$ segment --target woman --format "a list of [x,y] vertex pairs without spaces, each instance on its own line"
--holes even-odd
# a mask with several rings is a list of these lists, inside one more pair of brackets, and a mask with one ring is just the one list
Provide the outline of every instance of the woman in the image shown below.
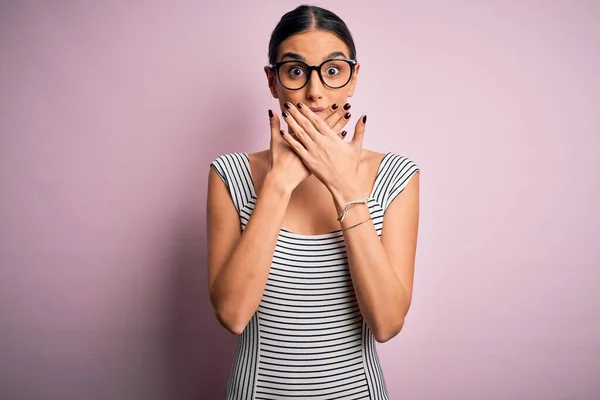
[[351,141],[345,141],[346,132],[338,133],[351,117],[346,99],[353,95],[359,71],[353,39],[344,22],[331,12],[315,6],[301,6],[284,15],[273,32],[269,46],[269,65],[265,70],[271,94],[279,100],[287,130],[281,129],[279,116],[268,109],[271,131],[270,149],[251,154],[235,153],[222,155],[211,163],[208,197],[208,268],[210,297],[218,320],[228,330],[240,336],[227,388],[227,399],[388,399],[388,393],[376,350],[375,341],[383,343],[394,337],[402,328],[411,300],[418,220],[418,167],[409,158],[389,152],[384,154],[362,148],[367,116],[360,116]]

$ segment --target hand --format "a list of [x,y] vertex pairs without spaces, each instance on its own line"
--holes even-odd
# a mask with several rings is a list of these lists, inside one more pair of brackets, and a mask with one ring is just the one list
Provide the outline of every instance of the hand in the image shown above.
[[280,128],[280,123],[279,116],[269,110],[269,114],[271,133],[270,150],[269,173],[274,177],[277,182],[281,184],[285,191],[290,193],[304,180],[312,174],[309,171],[305,166],[302,161],[294,152],[286,142],[282,136]]
[[358,169],[364,136],[366,119],[366,115],[361,118],[355,127],[355,133],[352,140],[348,143],[343,140],[319,116],[315,114],[306,106],[299,102],[298,108],[286,102],[286,110],[283,115],[291,130],[295,131],[295,138],[285,132],[283,138],[291,148],[302,160],[304,164],[332,193],[334,197],[345,196],[351,197],[357,195],[359,190],[357,183]]
[[[271,130],[270,157],[270,161],[269,170],[274,172],[280,182],[284,183],[285,188],[292,191],[305,179],[312,174],[285,141],[282,137],[281,132],[279,116],[274,114],[271,116],[272,110],[269,115]],[[328,114],[323,120],[329,127],[337,132],[343,128],[350,119],[343,116],[348,115],[347,111],[350,107],[349,103],[345,107],[330,107],[322,112]],[[343,139],[347,133],[345,130],[337,134]]]
[[[335,132],[339,132],[340,137],[345,138],[347,131],[341,131],[344,126],[349,122],[350,114],[348,111],[351,107],[350,103],[346,103],[342,108],[335,104],[322,111],[318,116],[324,120],[331,129]],[[290,128],[290,133],[293,137],[295,134]]]

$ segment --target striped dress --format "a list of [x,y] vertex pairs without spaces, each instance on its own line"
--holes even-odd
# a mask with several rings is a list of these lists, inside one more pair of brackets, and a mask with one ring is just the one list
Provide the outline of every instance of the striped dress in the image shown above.
[[[353,289],[343,234],[340,230],[318,235],[303,235],[280,229],[267,282],[259,307],[238,339],[237,351],[231,367],[226,393],[226,400],[272,399],[390,399],[377,353],[374,336],[362,318]],[[382,159],[368,203],[369,210],[378,235],[381,235],[384,212],[392,200],[402,191],[418,168],[409,158],[388,152]],[[246,227],[257,199],[250,169],[249,159],[247,153],[230,153],[219,157],[211,163],[226,185],[239,215],[242,231]]]

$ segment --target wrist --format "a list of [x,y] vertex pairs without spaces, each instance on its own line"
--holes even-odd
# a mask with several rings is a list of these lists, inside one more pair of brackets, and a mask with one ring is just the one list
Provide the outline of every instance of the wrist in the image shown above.
[[262,187],[261,191],[266,189],[267,190],[274,192],[283,198],[289,200],[293,191],[296,188],[291,185],[287,181],[285,177],[271,171],[268,171],[265,176]]
[[350,185],[343,188],[337,189],[330,189],[335,206],[338,214],[344,209],[347,204],[352,201],[367,197],[356,187]]

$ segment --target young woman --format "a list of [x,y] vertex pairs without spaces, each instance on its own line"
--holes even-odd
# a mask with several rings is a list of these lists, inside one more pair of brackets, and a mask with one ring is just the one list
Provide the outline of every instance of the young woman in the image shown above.
[[388,393],[374,342],[387,342],[400,332],[410,305],[418,226],[419,169],[409,158],[392,152],[380,153],[364,149],[362,145],[367,119],[366,115],[360,116],[351,141],[345,140],[345,131],[339,133],[351,116],[347,99],[353,95],[359,70],[353,39],[345,23],[330,11],[314,6],[301,6],[284,15],[274,30],[269,45],[269,65],[265,70],[270,91],[279,101],[287,130],[281,128],[279,115],[268,109],[271,131],[270,149],[251,154],[233,153],[222,155],[211,163],[208,188],[208,269],[210,297],[218,320],[226,329],[240,336],[228,383],[226,399],[388,399]]

